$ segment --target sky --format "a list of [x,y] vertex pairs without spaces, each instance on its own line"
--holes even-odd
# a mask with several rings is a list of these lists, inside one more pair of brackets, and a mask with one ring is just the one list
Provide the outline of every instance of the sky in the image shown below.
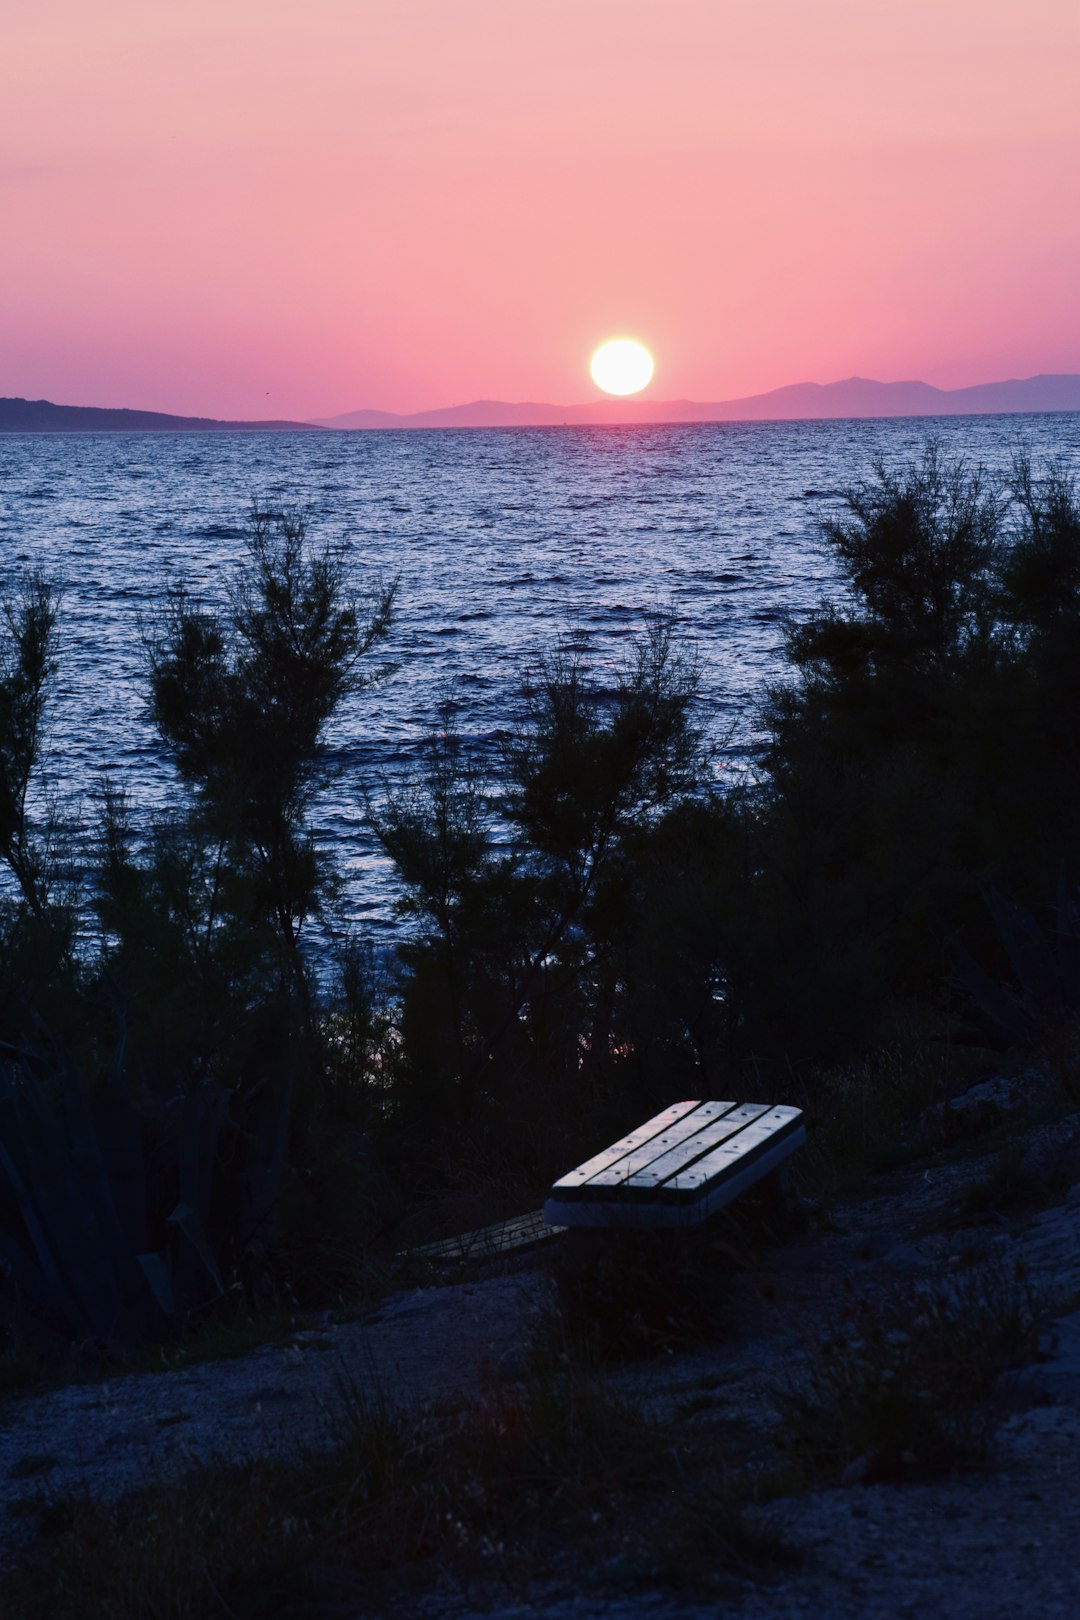
[[366,406],[406,412],[485,398],[573,403],[598,396],[587,370],[592,348],[612,334],[640,337],[656,357],[653,398],[721,400],[804,380],[920,378],[943,387],[1080,368],[1080,13],[1079,0],[166,0],[5,0],[0,68],[0,394],[241,418],[326,416]]

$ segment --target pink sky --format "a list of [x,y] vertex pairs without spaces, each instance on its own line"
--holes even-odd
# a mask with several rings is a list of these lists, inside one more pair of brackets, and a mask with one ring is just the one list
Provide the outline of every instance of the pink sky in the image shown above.
[[1075,0],[39,0],[6,8],[0,85],[0,394],[239,417],[325,415],[367,406],[409,411],[485,397],[573,402],[596,396],[586,368],[592,347],[608,334],[638,335],[656,354],[655,398],[721,399],[806,379],[919,377],[945,387],[1047,371],[1080,371],[1080,7]]

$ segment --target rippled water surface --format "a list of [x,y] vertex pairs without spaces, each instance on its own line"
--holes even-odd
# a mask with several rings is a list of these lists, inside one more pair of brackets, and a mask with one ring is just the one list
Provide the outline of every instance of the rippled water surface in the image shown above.
[[656,606],[673,607],[703,664],[706,716],[734,768],[753,734],[753,702],[764,681],[781,670],[782,621],[813,606],[836,580],[817,538],[819,519],[879,456],[892,463],[918,453],[930,436],[973,462],[1006,467],[1019,446],[1080,466],[1080,416],[1064,415],[892,421],[296,435],[9,435],[0,437],[0,581],[37,562],[63,588],[61,658],[50,710],[49,773],[61,793],[85,793],[105,767],[115,771],[144,815],[166,802],[174,782],[146,715],[140,628],[170,579],[184,578],[204,598],[217,597],[244,550],[245,523],[252,498],[307,509],[315,537],[350,540],[358,580],[400,575],[399,610],[385,656],[395,667],[383,684],[351,700],[335,727],[331,782],[316,807],[320,833],[334,845],[348,875],[348,911],[380,927],[388,918],[394,888],[363,827],[363,790],[404,769],[449,682],[456,683],[463,732],[481,745],[494,739],[512,712],[524,670],[561,635],[572,634],[600,676],[624,656],[627,639]]

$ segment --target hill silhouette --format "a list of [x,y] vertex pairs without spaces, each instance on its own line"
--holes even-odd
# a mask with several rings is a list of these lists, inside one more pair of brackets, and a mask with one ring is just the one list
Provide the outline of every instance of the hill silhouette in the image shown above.
[[0,432],[210,432],[233,431],[312,431],[312,423],[283,420],[251,421],[235,421],[198,417],[187,417],[143,410],[58,405],[45,400],[28,400],[21,398],[0,398]]
[[1073,411],[1080,411],[1080,375],[1043,375],[945,391],[918,380],[887,383],[856,377],[823,385],[809,382],[790,385],[764,393],[720,402],[642,399],[600,399],[568,407],[537,402],[484,400],[406,415],[377,410],[359,410],[320,420],[317,425],[339,429],[542,426],[725,421],[792,420]]
[[823,385],[807,382],[721,402],[602,398],[574,405],[484,399],[406,415],[371,408],[304,422],[292,420],[227,420],[130,409],[59,405],[45,400],[0,397],[0,432],[309,432],[320,428],[339,430],[463,428],[843,419],[856,418],[1062,412],[1080,411],[1080,375],[1045,374],[945,391],[920,381],[885,382],[855,377]]

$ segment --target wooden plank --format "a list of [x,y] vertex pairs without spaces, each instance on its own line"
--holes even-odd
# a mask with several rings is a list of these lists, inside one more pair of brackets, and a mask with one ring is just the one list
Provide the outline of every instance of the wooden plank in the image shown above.
[[681,1143],[630,1177],[624,1185],[633,1192],[646,1191],[655,1188],[734,1135],[766,1112],[768,1105],[746,1104],[735,1108],[699,1131],[696,1135]]
[[545,1222],[543,1211],[539,1210],[447,1239],[401,1251],[398,1259],[418,1259],[432,1263],[457,1263],[501,1256],[526,1249],[557,1235],[562,1229]]
[[[717,1145],[678,1169],[658,1185],[633,1186],[629,1181],[614,1186],[578,1185],[566,1198],[557,1182],[542,1211],[546,1222],[570,1227],[669,1228],[696,1226],[783,1163],[807,1138],[801,1110],[785,1105],[754,1105],[715,1105],[732,1113],[746,1110],[753,1115]],[[694,1134],[683,1139],[688,1153],[694,1145]],[[713,1130],[726,1116],[702,1129]]]
[[784,1135],[798,1129],[802,1114],[798,1108],[777,1105],[714,1150],[665,1182],[659,1190],[659,1196],[666,1201],[690,1201],[706,1191],[711,1183],[734,1171],[748,1166]]
[[679,1120],[701,1105],[698,1100],[677,1103],[648,1121],[643,1125],[562,1177],[554,1184],[561,1194],[581,1185],[595,1174],[601,1172],[667,1128],[673,1128]]
[[[596,1191],[623,1188],[634,1177],[645,1172],[657,1159],[668,1156],[671,1151],[689,1141],[696,1141],[703,1128],[714,1123],[736,1105],[730,1102],[710,1102],[703,1104],[641,1145],[592,1175],[575,1190],[582,1196],[590,1196]],[[698,1151],[705,1152],[708,1144],[704,1143]],[[696,1156],[692,1151],[690,1159]]]
[[712,1185],[698,1202],[687,1207],[687,1213],[692,1214],[697,1222],[707,1219],[765,1176],[778,1169],[791,1154],[806,1142],[806,1130],[800,1118],[791,1130],[775,1135],[765,1143],[763,1151],[749,1163],[735,1160],[733,1170]]

